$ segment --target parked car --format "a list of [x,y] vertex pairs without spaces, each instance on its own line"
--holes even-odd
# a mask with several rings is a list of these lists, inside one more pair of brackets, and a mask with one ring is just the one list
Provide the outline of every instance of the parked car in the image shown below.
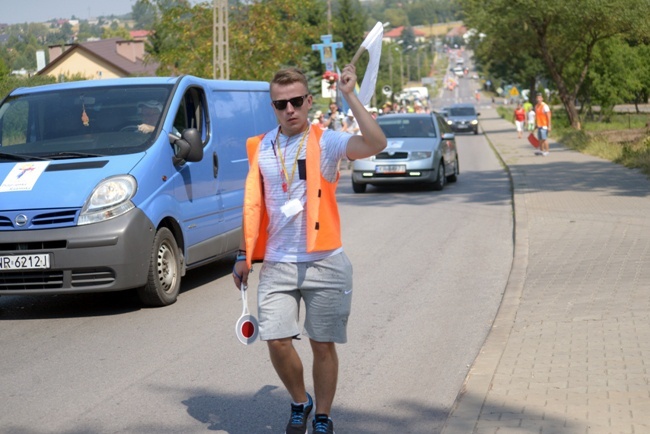
[[454,132],[473,132],[474,134],[478,134],[478,117],[480,115],[472,104],[455,104],[450,106],[446,118],[446,122]]
[[354,193],[364,193],[368,184],[381,185],[407,183],[426,183],[434,190],[442,190],[446,182],[455,182],[459,173],[459,164],[455,136],[441,115],[435,113],[431,114],[390,114],[379,117],[377,121],[387,137],[387,148],[373,157],[354,161],[352,167],[352,185]]

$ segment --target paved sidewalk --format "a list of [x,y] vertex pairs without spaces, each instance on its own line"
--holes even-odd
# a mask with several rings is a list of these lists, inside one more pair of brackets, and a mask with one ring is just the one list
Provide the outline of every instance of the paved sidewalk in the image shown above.
[[489,433],[545,434],[602,433],[650,433],[650,181],[640,173],[600,159],[569,150],[552,141],[549,156],[536,156],[526,139],[517,139],[513,124],[499,118],[494,108],[481,107],[481,127],[509,169],[514,187],[515,228],[515,257],[503,300],[492,329],[467,378],[466,383],[442,432],[446,434]]

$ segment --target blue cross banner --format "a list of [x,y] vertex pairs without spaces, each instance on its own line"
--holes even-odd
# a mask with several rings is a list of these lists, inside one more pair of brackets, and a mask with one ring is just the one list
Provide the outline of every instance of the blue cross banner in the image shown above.
[[334,65],[337,59],[336,56],[336,50],[344,47],[342,42],[332,42],[332,35],[321,35],[322,44],[312,44],[312,50],[316,51],[320,51],[320,57],[321,63],[325,64],[326,70],[330,71],[334,71]]

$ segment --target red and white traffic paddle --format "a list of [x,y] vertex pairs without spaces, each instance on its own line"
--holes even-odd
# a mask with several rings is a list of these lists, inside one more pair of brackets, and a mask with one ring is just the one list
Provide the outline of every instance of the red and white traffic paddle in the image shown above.
[[242,284],[240,288],[242,296],[243,311],[236,324],[236,333],[237,337],[242,344],[247,345],[254,343],[258,336],[258,330],[259,328],[257,319],[249,313],[247,298],[247,286]]

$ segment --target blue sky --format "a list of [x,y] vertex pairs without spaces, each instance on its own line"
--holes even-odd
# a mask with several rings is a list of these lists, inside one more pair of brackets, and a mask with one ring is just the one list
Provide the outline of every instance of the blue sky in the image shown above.
[[[74,16],[81,19],[86,19],[103,15],[121,15],[130,12],[136,0],[0,0],[0,23],[14,24],[28,22],[43,22],[53,18],[70,18]],[[196,0],[192,0],[192,4],[201,2]]]

